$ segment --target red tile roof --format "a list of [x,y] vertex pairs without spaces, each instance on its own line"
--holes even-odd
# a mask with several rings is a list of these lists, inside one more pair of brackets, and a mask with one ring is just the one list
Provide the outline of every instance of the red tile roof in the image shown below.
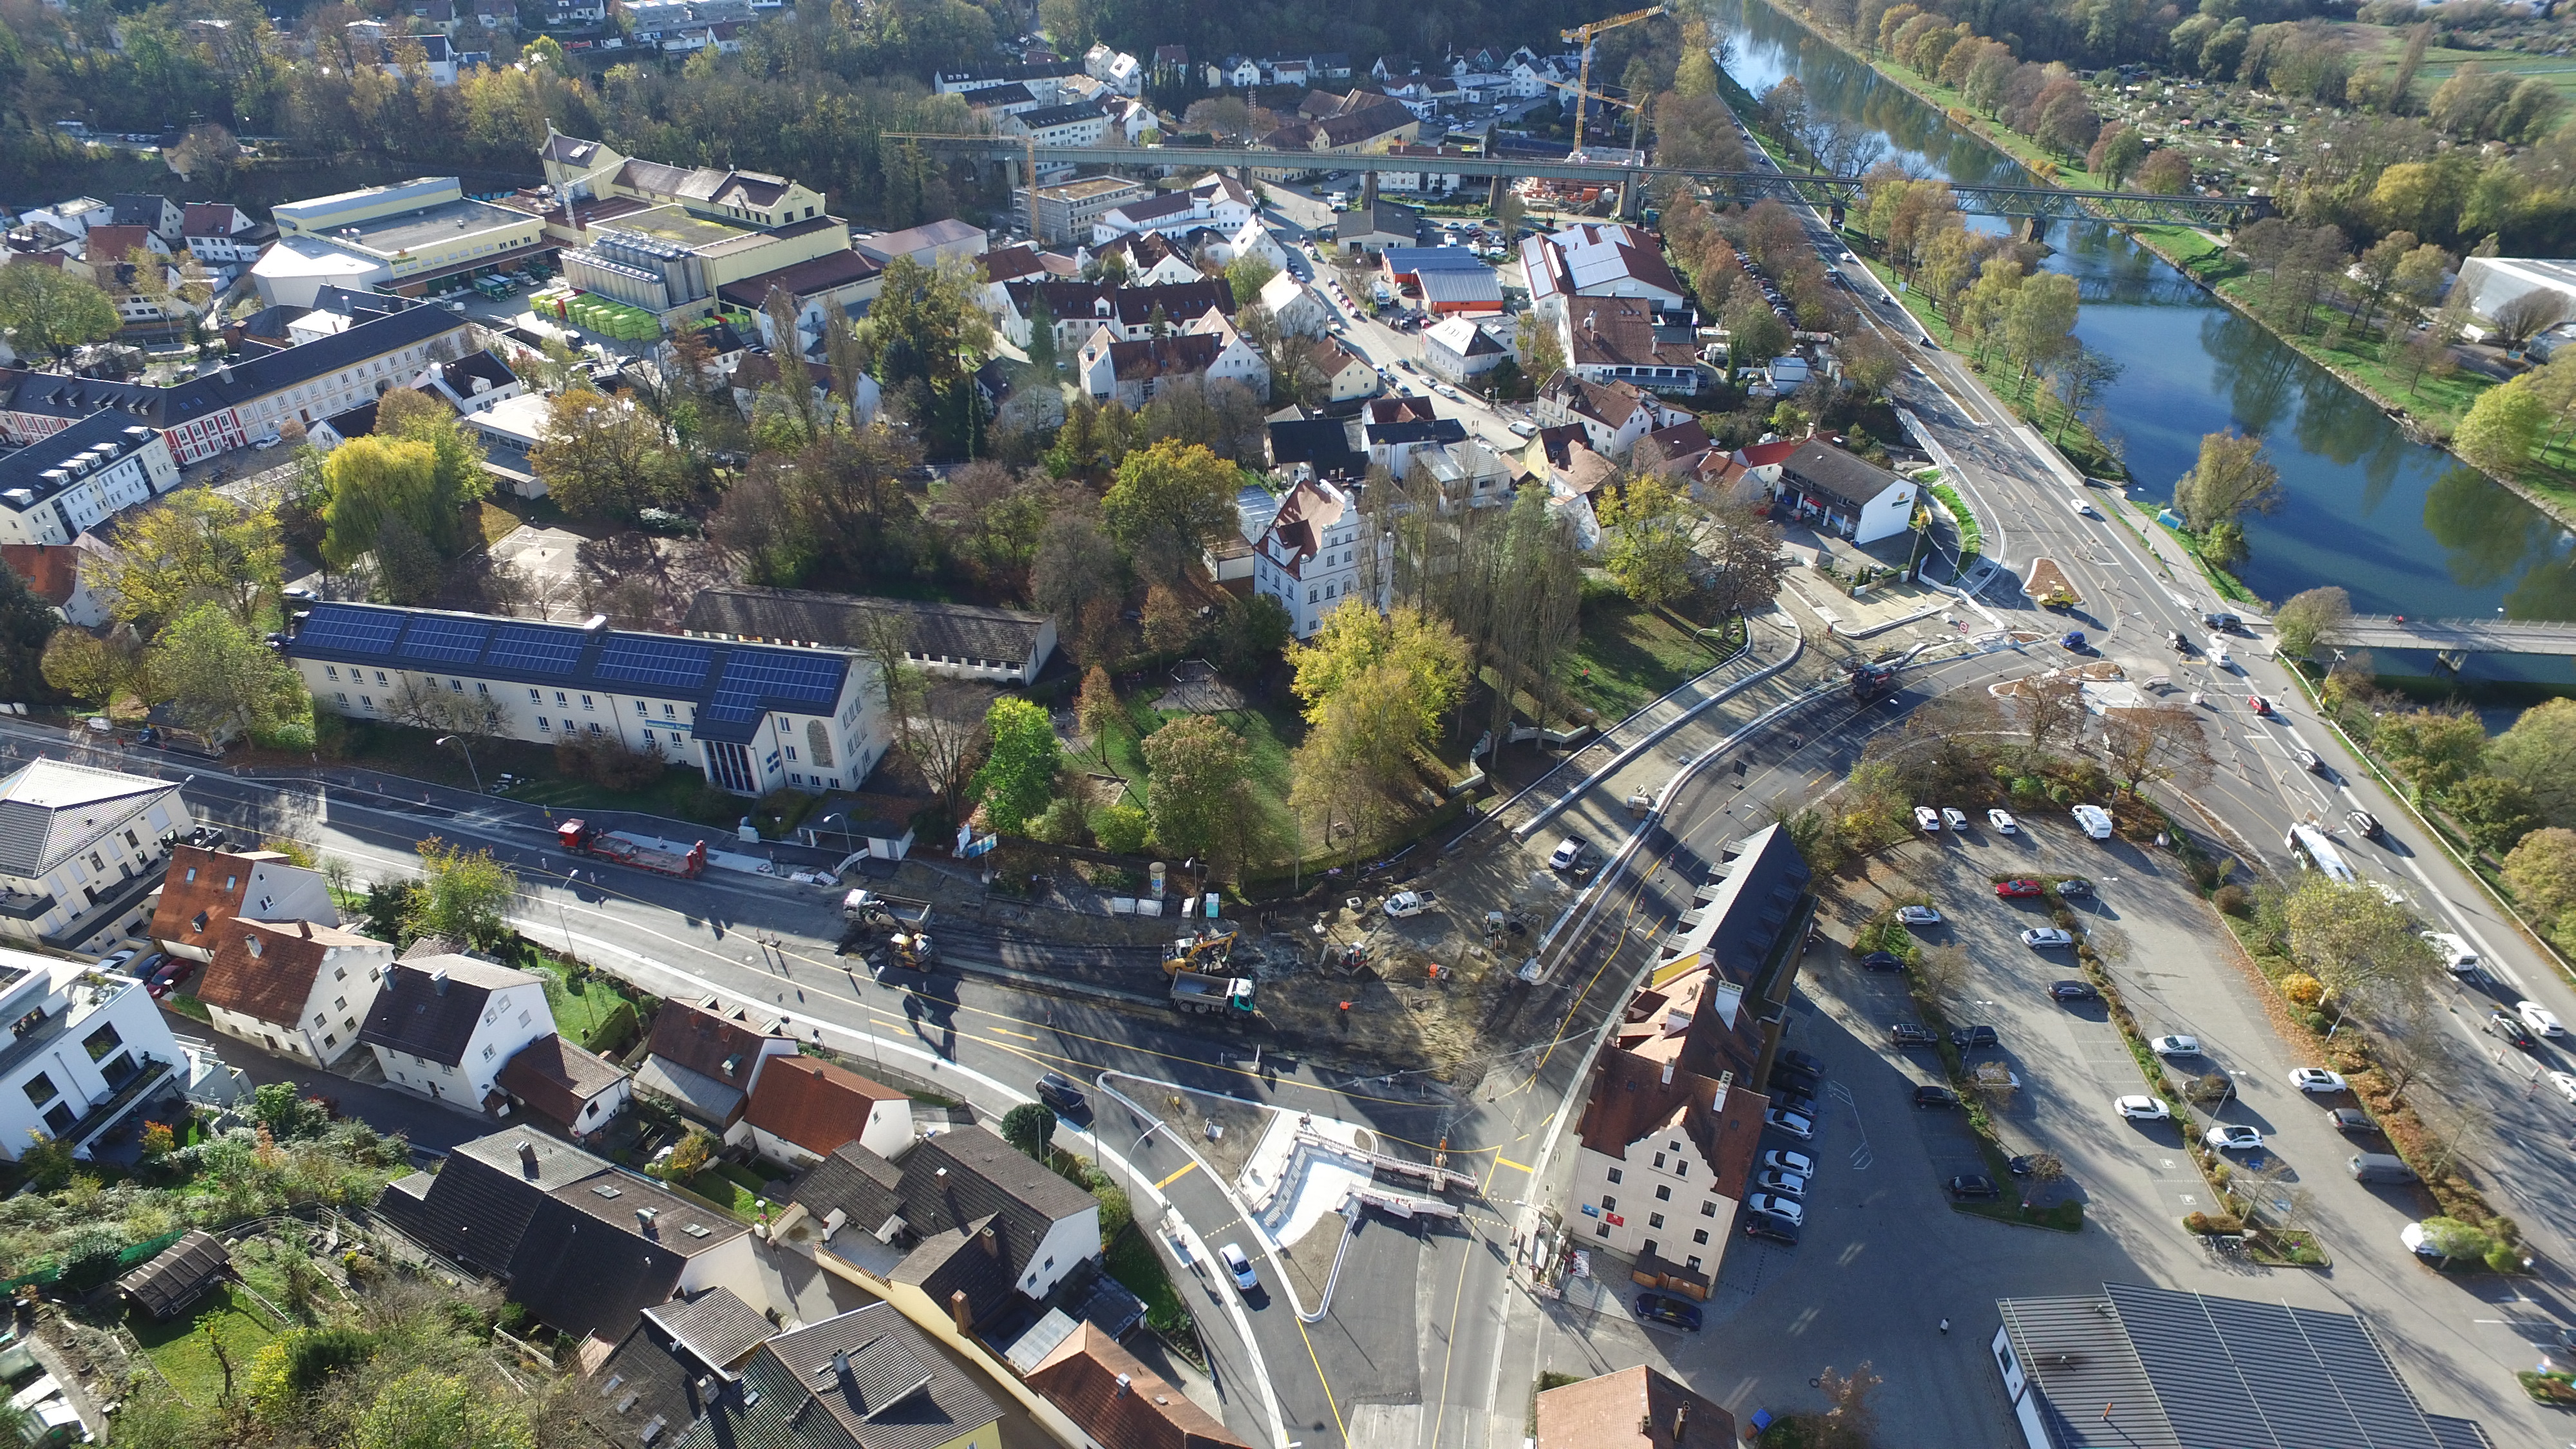
[[873,1107],[880,1102],[904,1099],[904,1094],[819,1059],[797,1055],[777,1058],[762,1070],[748,1103],[744,1121],[820,1157],[860,1138]]
[[1650,1367],[1642,1365],[1539,1393],[1536,1400],[1536,1449],[1680,1449],[1684,1445],[1721,1446],[1738,1442],[1735,1420],[1725,1408]]
[[1150,1370],[1100,1329],[1086,1321],[1037,1364],[1025,1381],[1067,1415],[1094,1441],[1124,1449],[1251,1449],[1220,1422]]
[[222,939],[221,926],[238,913],[254,866],[264,861],[287,859],[277,852],[222,852],[189,845],[174,846],[159,903],[150,929],[154,940],[212,950]]
[[382,952],[381,960],[391,958],[391,945],[345,929],[308,922],[266,922],[232,919],[218,925],[219,942],[195,989],[201,1002],[270,1023],[292,1027],[299,1024],[329,951],[343,947]]
[[0,544],[0,561],[27,581],[30,591],[51,604],[61,606],[71,598],[78,585],[77,550],[70,545]]
[[766,1041],[784,1036],[781,1021],[754,1021],[740,1007],[724,1014],[712,1009],[713,997],[706,1005],[667,1000],[654,1017],[649,1053],[741,1091],[751,1080],[759,1051]]
[[497,1084],[536,1111],[569,1128],[592,1101],[613,1088],[626,1074],[608,1061],[553,1033],[528,1044],[511,1057],[496,1077]]

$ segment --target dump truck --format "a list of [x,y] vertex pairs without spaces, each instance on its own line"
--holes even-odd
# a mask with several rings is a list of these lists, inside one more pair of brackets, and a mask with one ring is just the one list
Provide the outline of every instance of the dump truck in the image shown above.
[[598,829],[579,819],[567,819],[557,827],[558,844],[569,853],[588,855],[667,876],[694,878],[702,874],[707,862],[707,848],[703,840],[681,849],[674,843],[620,831]]
[[928,924],[932,908],[927,901],[882,895],[860,888],[847,892],[843,902],[844,919],[857,926],[918,927]]
[[1252,1015],[1255,1010],[1255,982],[1249,978],[1230,978],[1180,970],[1172,975],[1170,991],[1172,1001],[1182,1011],[1197,1014]]

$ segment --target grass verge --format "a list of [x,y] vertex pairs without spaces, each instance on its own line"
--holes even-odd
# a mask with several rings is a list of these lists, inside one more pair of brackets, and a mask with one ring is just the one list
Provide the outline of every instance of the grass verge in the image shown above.
[[1142,1230],[1131,1223],[1114,1236],[1103,1257],[1110,1276],[1142,1300],[1146,1309],[1146,1325],[1174,1346],[1196,1356],[1194,1321],[1160,1256]]
[[1955,487],[1947,483],[1933,483],[1929,489],[1956,520],[1961,537],[1960,564],[1962,568],[1982,551],[1982,531],[1975,516]]

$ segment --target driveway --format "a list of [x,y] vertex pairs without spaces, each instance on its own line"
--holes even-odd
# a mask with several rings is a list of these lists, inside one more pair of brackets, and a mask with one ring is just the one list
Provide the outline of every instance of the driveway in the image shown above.
[[[444,1156],[456,1146],[499,1129],[499,1123],[436,1105],[379,1083],[357,1082],[305,1063],[279,1057],[232,1037],[216,1033],[206,1024],[163,1008],[163,1016],[173,1032],[211,1042],[219,1058],[244,1072],[254,1087],[281,1081],[294,1081],[305,1094],[329,1099],[343,1115],[360,1118],[386,1134],[402,1133],[417,1153]],[[365,1048],[353,1048],[349,1061]]]

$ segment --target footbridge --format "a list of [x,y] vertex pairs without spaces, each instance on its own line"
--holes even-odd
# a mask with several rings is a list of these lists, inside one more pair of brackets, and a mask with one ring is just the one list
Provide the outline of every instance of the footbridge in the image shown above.
[[2576,656],[2576,623],[2474,618],[2421,619],[2408,616],[2355,615],[2321,633],[2321,642],[2347,648],[2428,650],[2440,654],[2456,668],[2457,659],[2473,653]]

